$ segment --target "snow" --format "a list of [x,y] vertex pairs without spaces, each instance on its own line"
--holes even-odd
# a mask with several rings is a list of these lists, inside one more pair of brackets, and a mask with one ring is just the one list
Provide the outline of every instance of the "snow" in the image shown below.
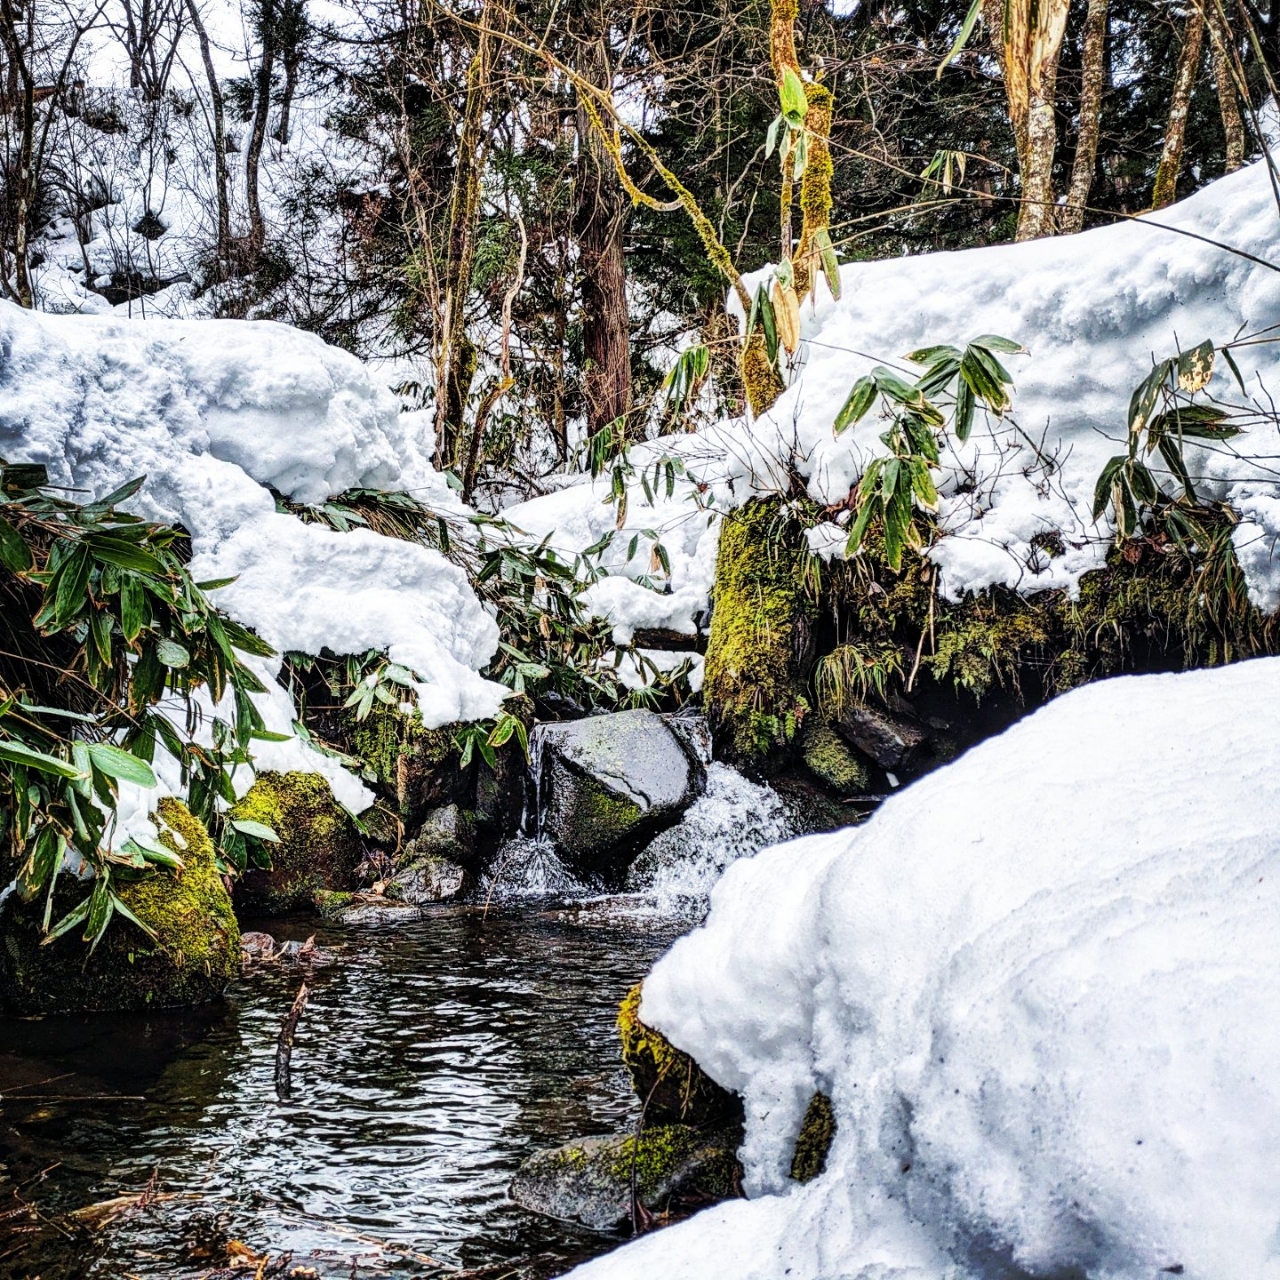
[[[1015,380],[1014,411],[1002,421],[978,419],[967,444],[948,440],[940,480],[942,537],[927,554],[940,568],[940,588],[950,599],[1000,583],[1027,593],[1052,588],[1076,589],[1083,573],[1103,566],[1113,530],[1106,515],[1096,526],[1091,517],[1093,489],[1105,461],[1123,450],[1129,397],[1156,361],[1210,338],[1217,344],[1267,329],[1280,313],[1280,272],[1193,237],[1201,235],[1269,261],[1280,257],[1280,222],[1265,166],[1259,162],[1211,184],[1180,204],[1147,216],[1071,237],[846,265],[841,269],[842,299],[835,303],[823,284],[802,309],[802,347],[788,388],[773,408],[753,423],[737,418],[633,448],[625,529],[608,553],[619,557],[633,531],[653,529],[672,552],[672,592],[656,600],[641,587],[614,580],[591,589],[596,612],[614,621],[620,643],[640,624],[692,629],[692,618],[704,609],[714,567],[714,538],[702,540],[706,509],[723,514],[756,494],[790,493],[792,470],[820,505],[843,504],[880,444],[886,421],[875,412],[837,438],[832,425],[856,378],[883,363],[913,378],[922,371],[903,359],[912,349],[995,334],[1023,343],[1030,354],[1004,358]],[[1260,420],[1228,450],[1187,444],[1187,463],[1202,497],[1230,501],[1244,518],[1234,535],[1252,599],[1267,612],[1280,606],[1280,488],[1274,472],[1275,425]],[[508,514],[563,546],[581,548],[613,527],[605,478],[523,504]],[[1280,385],[1280,342],[1236,349],[1249,397],[1245,401],[1221,358],[1207,393],[1231,403],[1266,407]],[[673,498],[648,503],[639,478],[665,457],[679,458],[699,488],[680,480]],[[829,520],[810,532],[811,549],[825,558],[842,553],[848,531]],[[1053,559],[1035,546],[1037,534],[1060,533],[1066,553]],[[636,579],[646,566],[616,564],[615,570]],[[768,271],[748,278],[751,289]]]
[[413,672],[422,719],[429,727],[495,715],[506,690],[477,674],[497,649],[497,627],[458,568],[433,549],[357,529],[343,534],[277,510],[272,490],[297,503],[314,504],[353,486],[409,490],[434,509],[455,515],[467,514],[424,455],[429,428],[422,414],[405,414],[359,360],[304,332],[268,322],[127,320],[111,317],[37,315],[0,302],[0,457],[47,465],[51,481],[99,497],[142,473],[148,482],[128,505],[140,515],[183,525],[192,537],[192,571],[197,580],[238,578],[212,595],[218,605],[282,652],[353,654],[379,649]]
[[[1054,1274],[1132,1280],[1176,1271],[1192,1280],[1263,1280],[1280,1275],[1280,1167],[1280,963],[1274,926],[1280,906],[1280,731],[1263,709],[1280,698],[1280,659],[1260,659],[1213,671],[1116,679],[1074,691],[889,800],[865,825],[783,844],[731,865],[714,892],[707,925],[677,943],[645,982],[641,1014],[746,1101],[745,1189],[753,1199],[720,1205],[573,1272],[583,1280],[729,1275],[742,1280],[965,1280]],[[839,1126],[824,1174],[802,1188],[785,1176],[804,1107],[817,1089],[831,1095]]]

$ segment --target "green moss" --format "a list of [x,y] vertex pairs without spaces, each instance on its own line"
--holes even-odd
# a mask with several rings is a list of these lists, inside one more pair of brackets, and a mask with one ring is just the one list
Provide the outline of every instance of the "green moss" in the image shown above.
[[740,358],[740,371],[744,389],[752,415],[758,417],[772,407],[785,388],[776,366],[769,360],[763,331],[756,330],[748,340],[742,350]]
[[807,1108],[796,1143],[790,1173],[791,1179],[806,1184],[824,1171],[827,1157],[836,1131],[836,1120],[831,1100],[825,1093],[815,1092]]
[[559,838],[566,848],[580,853],[611,848],[634,832],[644,815],[638,804],[629,798],[615,793],[590,776],[581,776],[573,781],[574,805],[568,812]]
[[628,992],[619,1008],[617,1024],[622,1046],[622,1056],[630,1074],[636,1095],[645,1106],[646,1119],[658,1124],[675,1123],[705,1125],[739,1116],[741,1108],[740,1101],[705,1074],[692,1057],[676,1048],[659,1032],[643,1023],[639,1017],[642,988],[639,983]]
[[321,918],[330,921],[340,920],[343,912],[351,903],[354,897],[353,893],[348,891],[330,890],[320,889],[314,894],[314,903]]
[[[628,1137],[617,1148],[609,1173],[613,1178],[629,1181],[634,1168],[637,1194],[642,1202],[652,1203],[669,1189],[691,1157],[707,1146],[705,1135],[686,1125],[674,1124],[647,1128],[637,1137]],[[734,1195],[737,1162],[732,1148],[727,1145],[710,1158],[699,1162],[697,1190],[704,1195],[720,1199]]]
[[236,886],[237,904],[248,913],[271,915],[312,906],[317,890],[348,888],[361,854],[361,842],[352,820],[334,800],[327,781],[315,773],[261,773],[248,794],[232,809],[232,817],[252,820],[270,826],[280,838],[280,844],[270,846],[271,870],[251,869]]
[[[193,1006],[216,998],[240,969],[239,931],[226,889],[215,867],[213,846],[203,825],[178,799],[161,799],[154,817],[163,843],[184,861],[180,875],[156,871],[138,880],[116,882],[122,900],[156,935],[153,940],[124,917],[116,916],[92,956],[76,929],[49,945],[41,945],[42,901],[7,910],[0,942],[0,1005],[13,1014],[88,1012]],[[58,895],[54,911],[66,911],[85,894],[86,886],[66,887]]]
[[811,609],[804,590],[807,554],[800,526],[778,500],[758,500],[745,504],[722,523],[717,561],[713,613],[705,664],[703,697],[722,755],[747,768],[768,769],[785,759],[809,708],[801,672],[808,645]]
[[801,757],[804,764],[817,780],[837,795],[843,797],[865,794],[872,789],[871,771],[866,762],[826,723],[811,724],[805,727],[801,743]]

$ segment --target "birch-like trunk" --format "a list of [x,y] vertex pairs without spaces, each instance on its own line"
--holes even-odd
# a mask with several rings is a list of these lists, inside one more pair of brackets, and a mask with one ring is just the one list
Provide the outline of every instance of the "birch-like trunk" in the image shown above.
[[1245,159],[1246,135],[1235,78],[1235,61],[1232,51],[1234,38],[1220,8],[1215,0],[1202,0],[1206,7],[1214,79],[1218,96],[1225,138],[1225,172],[1230,173],[1241,167]]
[[1193,90],[1200,63],[1205,29],[1205,14],[1199,7],[1193,7],[1187,17],[1184,39],[1178,62],[1161,157],[1157,167],[1153,191],[1152,209],[1160,209],[1175,201],[1185,142],[1186,124]]
[[1083,39],[1082,60],[1082,79],[1076,149],[1066,204],[1059,225],[1060,232],[1071,234],[1082,230],[1094,176],[1103,98],[1106,85],[1105,53],[1109,13],[1108,0],[1089,0]]

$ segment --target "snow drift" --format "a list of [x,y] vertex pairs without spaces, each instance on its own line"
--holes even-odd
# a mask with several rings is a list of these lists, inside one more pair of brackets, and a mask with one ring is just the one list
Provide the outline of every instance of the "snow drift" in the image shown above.
[[404,415],[359,360],[305,332],[265,321],[150,321],[38,315],[0,302],[0,457],[47,464],[52,481],[98,497],[144,472],[148,482],[130,505],[141,515],[183,525],[192,535],[196,579],[238,578],[215,594],[218,605],[281,651],[355,653],[378,648],[417,674],[422,717],[429,726],[493,715],[504,690],[476,674],[496,650],[497,629],[458,568],[431,549],[360,530],[342,534],[277,511],[272,489],[299,503],[318,503],[350,487],[406,489],[442,510],[459,505],[423,456],[421,415]]
[[[636,577],[648,570],[647,556],[625,561],[631,535],[648,527],[658,532],[671,556],[673,592],[661,597],[611,579],[595,589],[595,608],[618,625],[620,641],[637,625],[673,626],[690,633],[711,584],[715,544],[686,484],[651,507],[642,491],[640,472],[664,454],[679,456],[702,486],[699,501],[723,512],[757,494],[789,493],[791,468],[805,480],[810,496],[823,505],[843,503],[880,445],[886,422],[873,413],[837,439],[832,425],[856,378],[883,363],[914,379],[923,371],[905,361],[904,354],[930,344],[956,344],[993,332],[1026,345],[1030,354],[1006,360],[1016,382],[1013,412],[1002,421],[978,422],[966,444],[947,439],[939,481],[942,537],[928,554],[941,568],[940,588],[950,599],[999,583],[1025,592],[1076,587],[1082,574],[1103,565],[1113,528],[1090,518],[1094,485],[1107,459],[1123,450],[1129,397],[1156,361],[1210,338],[1217,344],[1269,329],[1280,317],[1280,220],[1264,164],[1257,162],[1159,213],[1073,236],[1002,246],[846,265],[841,269],[842,299],[835,303],[822,285],[802,309],[802,345],[792,383],[770,412],[753,422],[727,420],[690,436],[671,436],[633,450],[627,524],[606,559],[614,572]],[[1232,442],[1239,452],[1188,445],[1187,462],[1202,497],[1229,501],[1243,517],[1234,540],[1254,601],[1268,613],[1280,606],[1280,488],[1274,472],[1275,426],[1267,423]],[[613,528],[606,477],[514,508],[511,519],[568,547],[584,547]],[[1264,407],[1280,388],[1280,343],[1266,342],[1236,350],[1248,395],[1243,398],[1222,361],[1207,394]],[[824,555],[844,547],[846,530],[826,523],[810,539]],[[1066,553],[1051,558],[1036,546],[1037,535],[1059,533]],[[1264,260],[1252,261],[1221,246],[1229,246]]]
[[[713,895],[708,924],[675,945],[646,981],[641,1014],[747,1102],[746,1190],[757,1199],[721,1205],[574,1272],[584,1280],[638,1277],[931,1280],[1054,1275],[1148,1280],[1163,1271],[1196,1280],[1253,1280],[1280,1275],[1280,953],[1280,729],[1260,710],[1280,700],[1280,659],[1260,659],[1211,672],[1116,679],[1071,693],[887,802],[865,826],[776,846],[729,868]],[[839,1126],[824,1175],[802,1188],[785,1176],[806,1101],[820,1088],[832,1096]]]

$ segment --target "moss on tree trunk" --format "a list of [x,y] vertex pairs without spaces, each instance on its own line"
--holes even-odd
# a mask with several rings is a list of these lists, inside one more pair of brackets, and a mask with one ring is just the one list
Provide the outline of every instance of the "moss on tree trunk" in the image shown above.
[[705,707],[716,736],[718,755],[755,772],[769,772],[786,761],[809,707],[805,692],[804,668],[810,644],[810,607],[804,593],[804,560],[806,552],[802,531],[778,498],[751,501],[726,518],[721,529],[703,691]]

